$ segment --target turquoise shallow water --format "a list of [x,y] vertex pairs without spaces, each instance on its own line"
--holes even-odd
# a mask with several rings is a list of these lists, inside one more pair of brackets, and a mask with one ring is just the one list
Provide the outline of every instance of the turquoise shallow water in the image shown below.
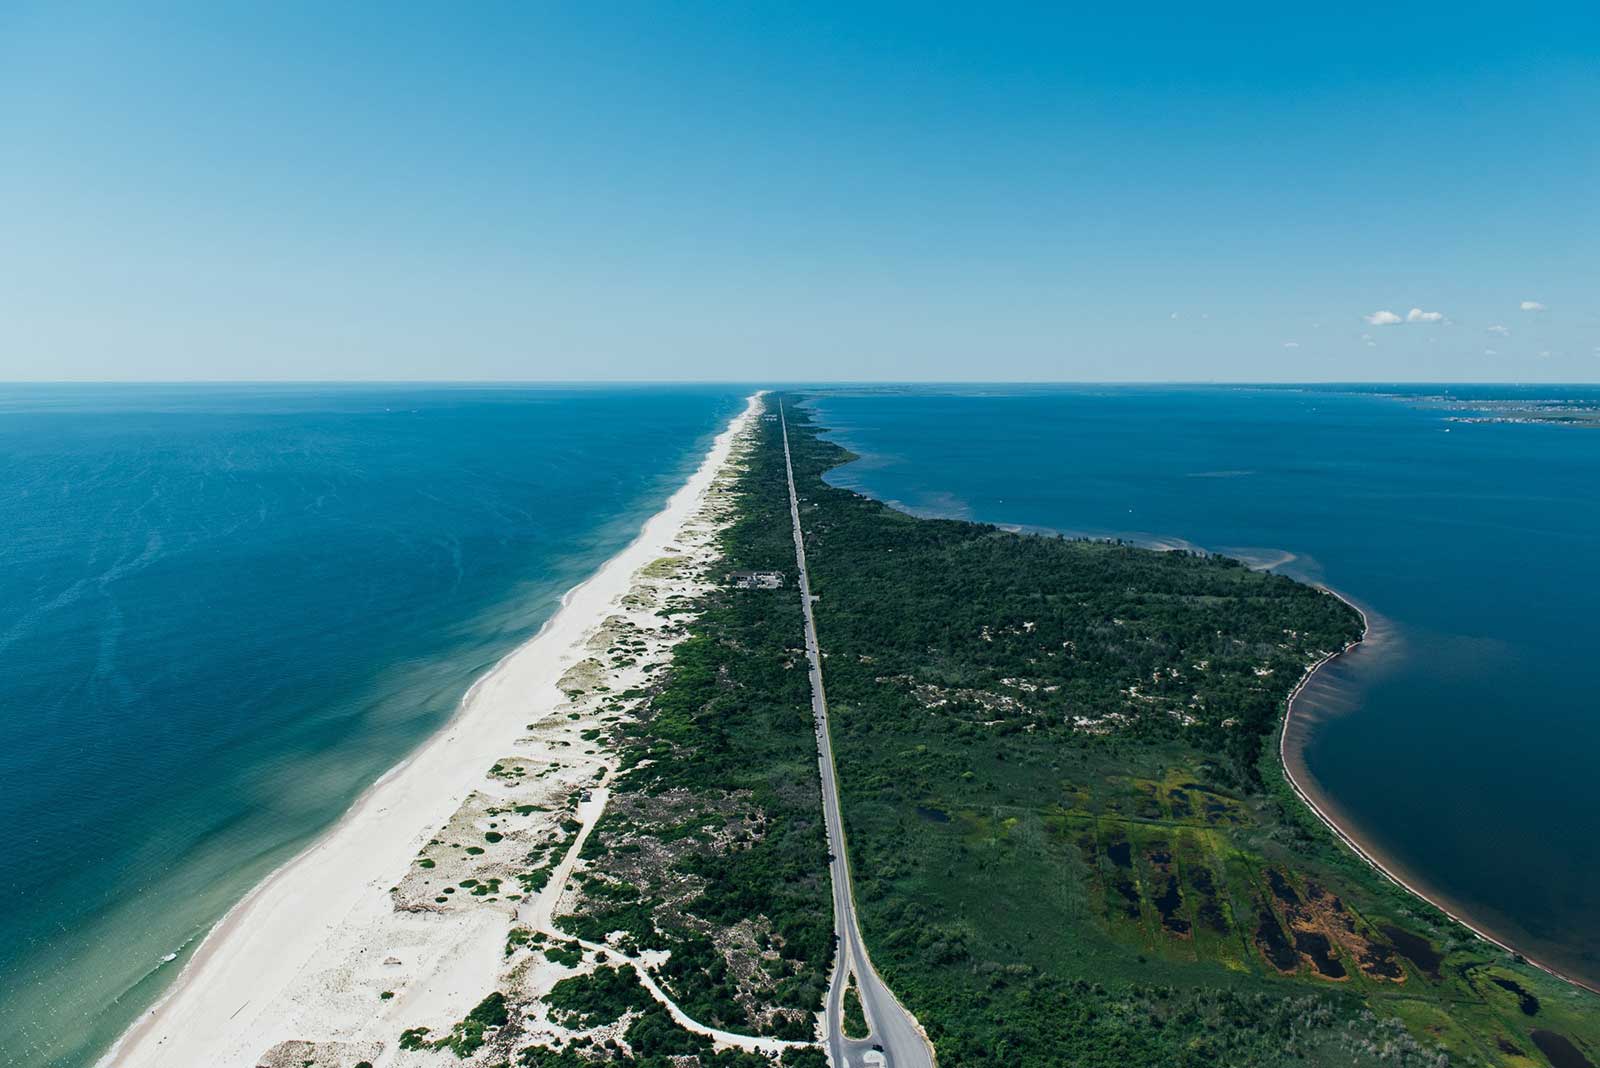
[[0,928],[0,1066],[84,1066],[158,993],[182,964],[159,965],[163,955],[192,945],[238,897],[338,816],[359,792],[448,718],[471,680],[543,624],[565,591],[626,544],[698,463],[713,436],[744,404],[739,388],[527,389],[300,387],[0,386],[0,881],[8,904]]
[[[1432,388],[1291,389],[920,387],[828,392],[815,401],[823,423],[861,457],[830,478],[914,512],[1223,551],[1334,586],[1373,611],[1384,640],[1328,675],[1303,759],[1338,814],[1400,872],[1529,954],[1600,986],[1600,809],[1592,785],[1600,747],[1600,706],[1593,675],[1600,632],[1600,429],[1449,422],[1448,413],[1422,399]],[[1597,388],[1456,387],[1458,396],[1600,396]]]

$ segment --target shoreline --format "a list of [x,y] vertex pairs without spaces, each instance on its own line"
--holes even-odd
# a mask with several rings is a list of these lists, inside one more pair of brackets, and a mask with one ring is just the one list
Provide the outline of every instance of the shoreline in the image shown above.
[[214,1049],[250,1026],[256,1014],[237,1019],[254,1005],[258,1015],[300,979],[323,944],[373,890],[387,887],[473,790],[484,769],[504,754],[539,708],[554,708],[561,698],[557,682],[584,657],[584,641],[629,591],[636,573],[678,540],[728,461],[735,442],[759,412],[762,391],[757,391],[717,434],[699,464],[623,548],[563,594],[558,608],[533,636],[504,655],[466,689],[452,716],[414,751],[371,783],[339,818],[304,849],[262,879],[208,930],[169,988],[96,1059],[96,1068],[167,1064],[178,1056],[168,1044]]
[[[1314,792],[1296,777],[1289,758],[1289,734],[1296,703],[1320,670],[1343,657],[1367,641],[1372,629],[1368,613],[1352,599],[1323,583],[1313,583],[1316,587],[1354,610],[1362,620],[1362,634],[1337,651],[1328,654],[1307,669],[1285,700],[1284,711],[1278,732],[1278,763],[1285,780],[1301,803],[1348,849],[1391,883],[1433,908],[1470,933],[1557,979],[1587,991],[1600,994],[1600,989],[1531,956],[1476,924],[1399,875],[1351,830],[1343,825],[1314,798]],[[1299,746],[1303,767],[1304,744]],[[1304,773],[1310,779],[1309,768]]]

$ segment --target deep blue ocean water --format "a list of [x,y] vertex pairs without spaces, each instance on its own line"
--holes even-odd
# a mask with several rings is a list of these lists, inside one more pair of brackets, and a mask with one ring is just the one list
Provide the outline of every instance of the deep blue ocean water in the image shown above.
[[[1600,428],[1448,422],[1449,412],[1422,398],[1438,388],[914,387],[823,392],[814,405],[837,440],[862,456],[829,478],[913,512],[1222,551],[1335,587],[1373,612],[1382,640],[1329,676],[1326,709],[1305,746],[1305,763],[1341,817],[1403,875],[1538,959],[1600,984],[1600,807],[1595,786],[1600,749],[1600,704],[1594,675],[1600,643]],[[1457,397],[1600,397],[1596,387],[1496,387],[1452,388]]]
[[565,591],[626,544],[699,462],[711,439],[744,404],[738,388],[557,388],[0,386],[0,887],[0,1066],[86,1065],[178,972],[159,958],[194,942],[236,899],[337,817],[362,790],[446,720],[473,679],[541,626]]

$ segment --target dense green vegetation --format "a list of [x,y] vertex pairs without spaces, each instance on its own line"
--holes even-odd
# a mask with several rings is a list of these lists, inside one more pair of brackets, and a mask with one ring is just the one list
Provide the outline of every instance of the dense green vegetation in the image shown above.
[[[848,453],[818,437],[806,414],[785,398],[828,682],[840,784],[864,933],[880,972],[935,1039],[940,1065],[1176,1065],[1547,1064],[1535,1032],[1560,1034],[1600,1063],[1600,1000],[1542,974],[1479,940],[1381,878],[1336,842],[1286,788],[1272,742],[1286,696],[1310,662],[1359,635],[1357,615],[1330,595],[1228,560],[1004,532],[985,525],[913,518],[821,481]],[[782,453],[777,426],[762,423],[762,452]]]
[[850,1038],[868,1038],[869,1030],[860,996],[852,976],[843,996],[843,1019],[842,1023],[843,1033]]
[[709,1026],[794,1039],[812,1039],[832,955],[831,909],[808,683],[802,660],[800,607],[794,592],[794,561],[781,456],[758,450],[738,480],[739,514],[722,538],[724,570],[773,570],[788,576],[784,589],[719,588],[697,601],[690,636],[677,646],[664,681],[631,718],[616,725],[613,741],[624,758],[604,816],[586,846],[582,906],[559,921],[565,931],[594,940],[625,930],[634,948],[672,951],[659,977],[686,1013]]
[[591,972],[566,978],[557,982],[545,999],[551,1007],[551,1018],[564,1027],[575,1030],[586,1030],[614,1022],[630,1011],[646,1011],[655,1002],[641,984],[632,965],[620,967],[600,967]]

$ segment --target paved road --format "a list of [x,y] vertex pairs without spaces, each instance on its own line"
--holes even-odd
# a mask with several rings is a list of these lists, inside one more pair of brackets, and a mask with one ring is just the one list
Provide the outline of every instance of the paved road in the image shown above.
[[[832,1068],[934,1068],[934,1056],[914,1017],[902,1006],[873,969],[858,928],[838,797],[825,694],[804,546],[784,412],[780,402],[780,413],[813,701],[813,711],[818,735],[819,759],[826,828],[832,860],[830,864],[838,955],[825,1006],[827,1048]],[[843,993],[849,974],[854,974],[869,1028],[869,1038],[858,1040],[843,1037]]]

